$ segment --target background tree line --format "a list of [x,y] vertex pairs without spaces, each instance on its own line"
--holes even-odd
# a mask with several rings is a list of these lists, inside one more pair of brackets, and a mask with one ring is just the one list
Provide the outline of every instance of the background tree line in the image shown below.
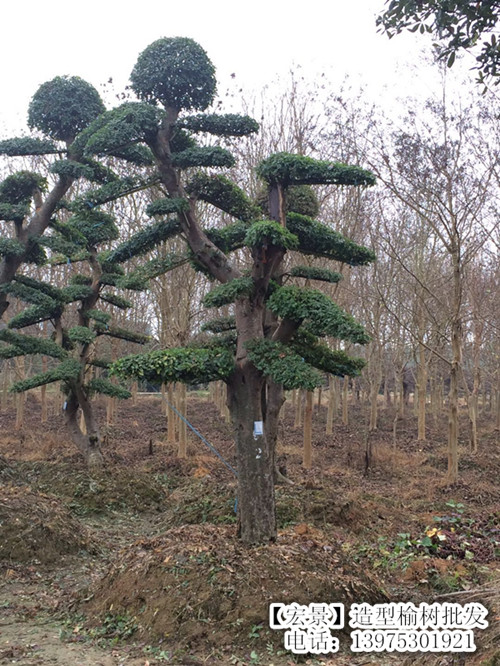
[[[411,100],[405,117],[388,119],[382,109],[367,107],[361,95],[342,91],[320,97],[293,76],[285,93],[246,103],[245,113],[262,119],[260,133],[237,139],[213,137],[204,140],[207,146],[232,148],[239,160],[230,170],[231,178],[259,199],[261,184],[255,179],[255,168],[269,152],[290,152],[319,159],[366,165],[378,176],[378,187],[369,189],[314,187],[314,203],[320,216],[346,236],[375,250],[378,261],[361,271],[339,261],[340,282],[323,282],[320,288],[364,324],[372,340],[361,353],[368,362],[360,379],[332,379],[330,396],[349,390],[369,403],[369,430],[376,430],[381,398],[397,404],[397,418],[404,418],[410,392],[414,393],[419,439],[425,440],[427,418],[441,418],[445,404],[448,414],[448,480],[457,480],[458,412],[461,401],[467,404],[470,422],[468,435],[473,451],[480,446],[477,434],[478,409],[488,412],[500,428],[498,251],[500,241],[498,221],[499,135],[495,98],[473,98],[465,102],[451,99],[444,85],[441,99],[432,99],[416,108]],[[106,300],[102,311],[114,313],[115,331],[128,329],[151,336],[146,349],[183,345],[199,335],[208,313],[198,305],[211,286],[205,274],[191,271],[187,259],[179,258],[179,271],[164,272],[158,268],[182,253],[178,239],[165,237],[131,260],[131,266],[151,280],[148,289],[130,289],[124,281],[125,297],[132,307]],[[127,243],[144,224],[144,208],[155,200],[150,184],[134,180],[134,159],[124,164],[108,156],[107,163],[122,178],[131,178],[127,188],[109,197],[108,209],[116,221],[116,237],[102,237],[104,244]],[[36,216],[48,226],[53,210],[42,210],[56,188],[76,198],[86,190],[77,172],[54,173],[49,151],[33,156],[33,147],[23,156],[4,161],[4,184],[13,171],[51,170],[49,195],[37,206],[37,181],[31,184]],[[27,261],[22,273],[28,279],[47,280],[64,288],[75,266],[54,249],[49,265],[35,259]],[[30,358],[31,366],[22,358],[8,360],[8,334],[4,333],[3,398],[13,376],[25,381],[37,371],[50,371],[55,362],[49,354]],[[99,338],[100,351],[107,364],[129,352],[135,336],[124,334]],[[27,244],[21,252],[11,225],[3,222],[3,257],[29,257]],[[23,302],[12,289],[8,299],[9,316],[22,311]],[[214,229],[224,226],[227,220],[207,207],[205,213]],[[35,321],[29,332],[44,339],[49,333],[46,322]],[[332,339],[329,344],[334,351],[350,352],[351,343]],[[66,316],[78,327],[78,314],[70,304]],[[293,274],[294,262],[308,263],[308,257],[287,261],[287,272]],[[102,384],[112,400],[121,392]],[[96,378],[107,376],[105,368],[96,366]],[[236,251],[236,262],[245,263],[243,251]],[[62,132],[56,137],[70,145],[70,137]],[[347,403],[344,399],[344,421],[348,418]],[[22,205],[21,199],[5,205]]]

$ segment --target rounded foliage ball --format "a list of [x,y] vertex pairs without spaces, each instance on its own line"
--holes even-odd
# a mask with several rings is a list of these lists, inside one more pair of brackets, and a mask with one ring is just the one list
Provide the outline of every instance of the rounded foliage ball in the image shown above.
[[308,185],[298,185],[289,187],[286,194],[287,204],[287,211],[296,213],[314,218],[319,214],[319,203],[318,198],[312,187]]
[[31,129],[38,129],[46,135],[54,139],[68,142],[72,142],[78,133],[84,129],[103,112],[105,108],[97,90],[90,84],[78,77],[61,76],[42,84],[34,95],[29,106],[28,119],[28,124]]
[[139,98],[145,101],[161,103],[165,107],[172,107],[178,110],[185,109],[204,110],[212,103],[216,92],[215,68],[201,46],[191,39],[177,37],[175,38],[162,38],[152,43],[140,54],[131,76],[132,88]]

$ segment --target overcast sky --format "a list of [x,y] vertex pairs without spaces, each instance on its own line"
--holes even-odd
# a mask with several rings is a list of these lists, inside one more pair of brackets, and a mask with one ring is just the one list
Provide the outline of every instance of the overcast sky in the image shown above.
[[110,0],[86,0],[85,4],[66,0],[5,0],[1,8],[3,30],[0,42],[0,82],[2,93],[0,109],[0,137],[18,133],[24,128],[29,100],[40,84],[58,75],[78,75],[98,88],[112,76],[116,93],[123,89],[139,53],[152,41],[165,36],[184,36],[193,38],[203,46],[216,67],[221,92],[234,80],[246,90],[260,88],[300,65],[301,73],[313,79],[323,73],[333,87],[347,75],[368,86],[371,96],[389,104],[392,95],[418,92],[423,95],[432,87],[432,73],[423,64],[410,71],[407,66],[419,61],[421,52],[430,50],[430,40],[416,35],[404,34],[390,41],[376,31],[375,16],[384,7],[384,0],[307,0],[293,3],[288,0],[181,0],[141,0],[132,4]]

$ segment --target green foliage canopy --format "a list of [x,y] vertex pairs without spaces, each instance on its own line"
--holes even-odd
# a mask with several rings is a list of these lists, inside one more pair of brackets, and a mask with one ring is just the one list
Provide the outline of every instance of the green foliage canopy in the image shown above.
[[365,247],[358,245],[338,232],[334,231],[324,224],[313,219],[296,213],[288,213],[287,218],[287,227],[299,240],[299,248],[300,252],[339,261],[352,266],[365,265],[375,260],[375,255],[373,251]]
[[28,124],[31,129],[38,129],[50,138],[71,143],[79,132],[86,128],[92,121],[105,111],[105,107],[96,89],[84,80],[78,77],[59,76],[41,85],[31,100],[28,115]]
[[33,196],[34,192],[38,190],[43,191],[46,189],[47,183],[46,179],[33,172],[23,170],[6,177],[0,184],[0,202],[13,205],[25,204],[29,204]]
[[0,237],[0,256],[16,255],[20,256],[24,253],[25,249],[21,243],[15,239]]
[[282,384],[286,390],[297,388],[311,390],[321,384],[322,378],[321,373],[310,365],[290,347],[268,339],[250,341],[246,346],[250,360],[264,375],[272,378],[275,383]]
[[268,308],[277,315],[300,323],[304,322],[304,327],[313,334],[319,336],[328,335],[343,340],[348,340],[355,343],[364,344],[370,340],[363,327],[322,292],[310,289],[305,289],[294,285],[276,288],[268,300]]
[[110,252],[108,259],[111,262],[121,263],[129,259],[146,253],[157,246],[160,242],[164,241],[178,233],[180,228],[177,218],[165,221],[160,221],[143,228]]
[[104,242],[118,238],[119,233],[113,217],[105,212],[95,209],[96,210],[81,211],[73,215],[67,222],[67,226],[78,232],[85,241],[86,247],[92,247]]
[[342,275],[340,273],[324,268],[309,266],[304,266],[300,265],[292,268],[289,273],[293,277],[301,277],[307,279],[312,279],[332,283],[337,283],[342,279]]
[[252,117],[233,114],[200,114],[180,119],[176,125],[194,132],[204,132],[219,136],[238,137],[250,135],[259,131],[259,124]]
[[291,348],[308,363],[314,367],[324,372],[339,376],[358,376],[365,365],[365,359],[350,356],[345,352],[341,350],[332,350],[326,344],[319,341],[317,337],[302,327],[301,326],[294,336],[290,344]]
[[49,140],[32,137],[21,137],[0,141],[0,154],[8,156],[17,156],[40,155],[51,154],[60,152],[55,143]]
[[132,88],[139,99],[179,110],[184,109],[204,110],[210,105],[214,98],[216,90],[215,70],[205,51],[194,40],[187,38],[176,37],[174,38],[162,38],[149,45],[139,56],[131,75]]
[[209,175],[200,171],[192,177],[186,186],[186,190],[191,196],[211,204],[219,209],[240,220],[247,222],[260,217],[260,211],[243,190],[226,177],[221,175]]
[[286,228],[275,221],[269,220],[262,220],[253,223],[247,230],[244,241],[246,246],[253,247],[275,246],[289,249],[295,249],[298,245],[298,238]]
[[315,218],[319,212],[319,203],[318,198],[312,187],[309,185],[298,185],[289,187],[286,192],[286,207],[287,211],[297,213]]
[[186,199],[180,198],[165,198],[167,197],[157,199],[146,207],[146,212],[149,217],[159,216],[163,216],[175,213],[178,214],[189,210],[189,203]]
[[241,221],[237,221],[224,227],[207,229],[205,231],[208,238],[220,249],[226,254],[242,247],[245,245],[245,239],[248,229],[248,224]]
[[79,343],[85,345],[89,345],[95,340],[96,336],[95,332],[91,331],[88,327],[84,326],[75,326],[67,330],[67,335],[70,341],[74,343]]
[[97,393],[99,394],[106,395],[120,399],[127,399],[131,397],[130,391],[119,385],[115,384],[104,378],[93,378],[87,383],[86,388],[90,395]]
[[448,67],[453,66],[457,53],[463,50],[468,50],[478,45],[482,36],[487,38],[482,42],[479,52],[476,56],[476,68],[479,73],[479,81],[484,82],[492,78],[496,86],[500,81],[500,41],[494,31],[500,16],[500,5],[497,0],[482,0],[474,3],[469,0],[387,0],[385,10],[377,19],[377,26],[391,38],[405,30],[413,32],[430,33],[438,39],[438,52],[440,59],[446,60]]
[[14,383],[9,390],[15,393],[23,392],[40,386],[59,381],[68,382],[77,379],[81,371],[81,365],[76,359],[66,359],[56,367],[46,372],[40,373],[26,379]]
[[176,167],[183,169],[194,167],[222,167],[229,168],[235,165],[235,159],[229,151],[223,148],[216,146],[208,146],[204,147],[197,147],[189,148],[181,152],[172,154],[172,164]]
[[[19,352],[15,355],[34,354],[41,354],[61,359],[67,356],[66,351],[53,341],[22,334],[6,328],[0,331],[0,340],[9,343],[15,347]],[[1,348],[0,349],[0,357],[1,355]]]
[[138,102],[128,102],[100,115],[87,129],[79,135],[73,145],[73,149],[88,155],[99,154],[104,155],[108,154],[113,155],[134,144],[146,141],[155,136],[161,121],[161,115],[159,111],[149,104]]
[[75,179],[84,178],[91,180],[94,174],[93,169],[89,166],[75,161],[62,159],[64,160],[59,160],[51,165],[49,171],[52,173],[59,175],[63,177]]
[[232,303],[239,298],[250,295],[254,288],[254,284],[251,277],[241,277],[231,280],[224,284],[219,285],[206,294],[203,300],[204,307],[220,307]]
[[6,221],[10,222],[21,223],[29,213],[29,205],[23,204],[13,205],[5,203],[0,203],[0,219]]
[[257,173],[260,178],[269,184],[278,183],[286,187],[293,185],[310,184],[333,184],[338,185],[369,186],[375,184],[375,177],[371,172],[356,166],[318,160],[305,156],[282,152],[274,154],[261,162],[257,168]]
[[216,333],[220,333],[232,330],[235,330],[236,326],[235,317],[233,316],[224,317],[216,318],[210,320],[202,325],[201,330]]
[[159,383],[164,382],[168,383],[178,381],[195,384],[226,379],[234,369],[234,359],[232,350],[225,348],[190,348],[159,349],[146,354],[131,355],[118,360],[111,365],[111,372],[121,377],[135,377]]

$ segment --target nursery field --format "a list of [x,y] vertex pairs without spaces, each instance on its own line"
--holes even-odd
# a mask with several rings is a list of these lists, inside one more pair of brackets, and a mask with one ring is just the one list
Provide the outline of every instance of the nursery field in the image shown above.
[[[113,423],[104,429],[106,467],[92,475],[81,462],[66,435],[61,415],[53,412],[43,425],[37,395],[28,395],[23,429],[16,430],[13,404],[0,414],[0,664],[96,666],[179,664],[197,666],[212,664],[278,666],[293,664],[479,664],[500,665],[500,510],[500,467],[499,434],[484,415],[479,420],[479,453],[469,453],[465,411],[460,448],[460,482],[446,486],[446,418],[429,418],[426,441],[417,441],[417,422],[410,410],[393,437],[393,409],[381,409],[379,430],[366,435],[367,416],[359,405],[350,406],[350,426],[335,422],[332,435],[325,435],[326,407],[314,409],[312,470],[302,469],[303,433],[295,427],[291,404],[285,405],[278,445],[278,465],[287,480],[276,488],[279,535],[277,543],[247,549],[236,539],[236,481],[229,468],[191,431],[188,436],[187,458],[178,459],[176,445],[166,443],[167,425],[160,397],[139,395],[136,403],[120,403]],[[295,655],[283,648],[283,632],[269,629],[268,610],[270,602],[326,603],[381,603],[390,602],[479,602],[488,608],[489,628],[475,631],[475,653],[352,653],[348,629],[339,630],[340,652],[328,655]],[[231,466],[235,465],[231,428],[206,396],[189,395],[186,417]],[[99,404],[101,422],[105,422],[105,403]]]

